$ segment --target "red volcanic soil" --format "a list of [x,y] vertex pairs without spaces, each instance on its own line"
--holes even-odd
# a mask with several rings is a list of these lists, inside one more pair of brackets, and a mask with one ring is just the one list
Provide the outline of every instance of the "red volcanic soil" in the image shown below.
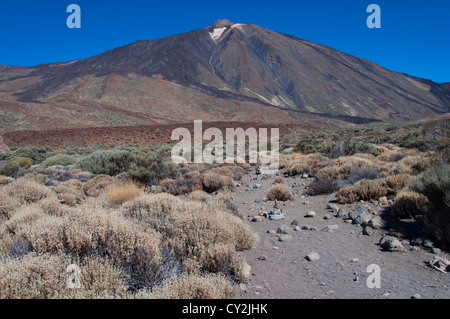
[[[41,131],[21,131],[8,133],[3,135],[3,139],[6,144],[10,146],[26,147],[27,146],[44,146],[64,148],[69,147],[85,147],[108,146],[125,144],[138,145],[154,145],[174,143],[178,141],[171,141],[172,131],[177,128],[185,128],[189,129],[193,138],[194,123],[182,123],[180,124],[144,126],[122,127],[109,127],[55,130]],[[245,130],[249,128],[267,128],[270,137],[270,128],[279,128],[280,135],[288,133],[294,130],[304,129],[307,130],[317,130],[321,128],[317,127],[310,127],[303,125],[287,124],[271,125],[256,123],[226,122],[204,122],[202,126],[203,130],[214,127],[221,130],[225,139],[226,128],[242,128]]]

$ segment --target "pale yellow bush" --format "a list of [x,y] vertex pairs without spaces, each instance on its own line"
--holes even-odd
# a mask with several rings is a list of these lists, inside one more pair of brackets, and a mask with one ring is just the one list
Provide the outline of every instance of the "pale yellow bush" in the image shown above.
[[232,282],[222,275],[212,274],[205,275],[203,276],[190,274],[192,275],[183,275],[177,278],[165,282],[162,286],[154,288],[152,292],[142,291],[137,293],[136,298],[141,299],[231,299],[237,297],[237,287]]
[[[61,254],[52,255],[48,254],[31,253],[20,259],[8,259],[0,264],[0,298],[5,299],[13,299],[17,298],[24,299],[79,298],[122,298],[126,296],[127,285],[122,272],[107,260],[96,257],[86,259],[79,263],[71,257]],[[71,273],[66,271],[68,266],[76,263],[80,271],[80,288],[72,289],[68,286],[68,280]]]
[[211,199],[211,195],[201,190],[196,190],[189,194],[189,199],[194,200],[192,201],[197,201],[204,202],[210,199]]
[[269,190],[267,194],[267,199],[270,200],[286,201],[292,199],[293,195],[290,189],[287,185],[283,184],[279,184],[272,186]]
[[232,190],[235,188],[235,184],[234,180],[230,177],[217,174],[213,173],[207,173],[202,175],[202,182],[205,190],[210,193],[221,190],[225,191]]
[[7,176],[0,175],[0,187],[4,185],[6,185],[12,183],[14,180],[15,179]]
[[1,188],[5,195],[16,199],[22,204],[36,203],[46,198],[55,197],[54,193],[47,187],[39,183],[31,178],[26,177],[22,177],[9,184]]
[[117,182],[112,184],[105,189],[105,196],[108,201],[113,205],[122,204],[126,201],[130,200],[139,196],[143,193],[142,188],[138,185],[131,181],[125,182]]
[[111,176],[105,175],[98,175],[84,184],[83,189],[86,195],[89,196],[96,196],[100,195],[100,193],[104,192],[104,189],[110,185],[115,181]]
[[[207,205],[203,203],[191,201],[185,201],[177,197],[165,194],[143,196],[125,203],[121,209],[122,215],[133,220],[137,220],[151,228],[156,229],[164,235],[168,246],[173,247],[178,255],[194,258],[209,269],[216,267],[211,261],[211,251],[219,246],[228,247],[227,251],[232,252],[250,249],[255,243],[255,237],[241,220],[227,212]],[[225,264],[231,265],[232,260],[227,260]]]

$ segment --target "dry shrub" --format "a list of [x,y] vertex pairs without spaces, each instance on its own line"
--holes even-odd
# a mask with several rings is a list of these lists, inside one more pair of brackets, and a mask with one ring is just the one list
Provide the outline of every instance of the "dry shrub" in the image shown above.
[[330,194],[339,189],[339,184],[337,180],[330,179],[324,178],[320,178],[308,185],[307,190],[307,194],[311,196],[315,196],[325,194]]
[[274,182],[278,184],[284,184],[285,182],[285,180],[280,176],[279,176],[275,178]]
[[9,184],[3,187],[2,191],[3,190],[7,196],[15,198],[22,204],[36,203],[46,198],[53,197],[54,195],[52,191],[47,187],[35,181],[34,179],[26,177],[22,177]]
[[354,167],[352,164],[348,163],[347,164],[337,165],[328,166],[321,169],[316,173],[316,177],[321,178],[333,179],[338,180],[344,180],[348,178],[348,177],[351,173]]
[[185,179],[186,178],[193,179],[201,179],[201,173],[199,171],[195,170],[196,171],[191,171],[184,174]]
[[419,215],[425,215],[428,211],[430,207],[430,203],[426,196],[413,191],[409,189],[404,189],[398,193],[395,199],[393,210],[394,215],[400,218],[415,218]]
[[316,177],[321,178],[326,178],[340,180],[344,180],[348,178],[353,171],[357,168],[371,167],[375,166],[376,159],[373,155],[365,154],[356,154],[356,155],[344,157],[340,157],[329,162],[326,166],[321,169],[316,173]]
[[290,189],[287,185],[283,184],[278,184],[276,185],[271,187],[268,192],[267,195],[267,199],[270,200],[286,201],[292,199],[293,195]]
[[159,248],[161,238],[159,234],[153,230],[144,228],[133,223],[129,220],[100,209],[87,211],[83,208],[73,210],[61,217],[47,215],[35,207],[31,207],[15,214],[6,224],[10,232],[27,240],[35,252],[41,253],[62,253],[76,257],[91,256],[109,256],[114,263],[129,273],[130,279],[130,285],[143,286],[151,284],[155,279],[161,259]]
[[206,202],[207,200],[211,199],[211,195],[207,193],[202,190],[196,190],[189,194],[189,198],[194,201]]
[[239,180],[241,179],[243,174],[245,174],[246,170],[239,166],[235,166],[229,165],[228,166],[224,166],[216,167],[208,171],[207,173],[218,174],[224,176],[229,177],[235,180]]
[[68,186],[64,184],[59,184],[54,190],[57,195],[58,193],[58,198],[59,198],[66,204],[70,206],[74,206],[81,203],[86,197],[81,187],[73,186]]
[[78,181],[80,180],[75,179],[71,179],[69,180],[68,180],[64,182],[63,181],[63,185],[69,186],[70,187],[81,188],[82,186],[82,182]]
[[108,201],[109,202],[114,205],[122,204],[127,201],[137,197],[141,195],[143,191],[141,187],[135,183],[131,181],[124,182],[117,182],[112,184],[105,189],[105,196]]
[[208,171],[208,173],[217,174],[224,176],[231,177],[229,178],[234,178],[234,176],[233,172],[231,168],[226,166],[222,166],[220,167],[216,167]]
[[297,175],[305,173],[313,173],[317,171],[320,167],[324,166],[328,162],[328,158],[320,154],[311,154],[304,156],[298,156],[298,153],[297,156],[292,156],[290,160],[285,163],[285,170],[288,174],[293,175]]
[[110,185],[115,181],[111,176],[105,175],[98,175],[84,184],[83,189],[86,195],[89,196],[94,196],[94,197],[99,195]]
[[231,197],[230,193],[226,193],[220,192],[220,194],[219,192],[215,198],[215,201],[220,203],[224,203],[227,204],[232,203],[232,195]]
[[381,197],[387,195],[387,189],[384,183],[384,179],[379,179],[375,180],[362,180],[356,183],[354,187],[357,193],[359,200],[366,200],[374,199],[378,200]]
[[413,178],[411,175],[407,174],[399,174],[401,175],[396,175],[387,177],[385,178],[385,182],[388,189],[388,193],[394,195],[404,188],[407,187]]
[[0,175],[0,186],[6,185],[12,183],[14,180],[14,178],[6,176]]
[[160,188],[161,187],[163,188],[161,189],[168,190],[173,187],[173,186],[175,182],[175,180],[171,179],[165,179],[163,180],[159,183]]
[[[17,298],[24,299],[79,298],[110,298],[125,297],[127,288],[123,273],[107,260],[95,257],[93,258],[87,258],[81,262],[77,263],[72,257],[61,254],[52,255],[46,254],[31,253],[20,259],[8,259],[0,265],[0,298],[5,299],[13,299]],[[70,289],[67,283],[68,279],[71,274],[67,272],[68,266],[76,263],[80,270],[80,288],[76,289]]]
[[231,299],[236,297],[237,293],[237,288],[224,276],[216,274],[210,274],[202,276],[193,274],[188,275],[183,275],[175,279],[170,280],[166,282],[160,287],[155,287],[151,293],[144,291],[142,291],[136,295],[136,298],[153,299]]
[[219,175],[220,174],[210,173],[205,173],[207,174],[203,174],[202,178],[203,188],[206,192],[210,193],[222,190],[225,191],[233,190],[235,187],[235,183],[231,177]]
[[[250,249],[255,242],[255,237],[240,219],[223,210],[218,209],[199,202],[185,201],[177,197],[166,194],[159,194],[155,195],[148,195],[137,198],[124,204],[121,211],[124,216],[133,220],[137,220],[149,227],[157,230],[162,233],[168,246],[174,249],[178,256],[196,259],[206,270],[224,271],[233,273],[233,256],[235,252]],[[227,258],[220,260],[220,264],[214,262],[219,247],[227,252]]]
[[11,197],[8,193],[3,190],[5,189],[0,189],[0,221],[8,219],[13,213],[16,209],[20,207],[22,203],[17,198]]
[[378,200],[379,198],[387,195],[388,191],[383,179],[379,179],[375,180],[362,180],[358,182],[353,186],[347,186],[343,187],[338,191],[337,196],[340,203],[353,203],[359,200],[369,200],[374,199]]
[[345,186],[338,190],[338,192],[337,195],[336,195],[340,203],[344,204],[353,203],[357,201],[358,201],[358,196],[354,187],[352,186]]
[[200,190],[204,189],[201,180],[198,179],[178,178],[168,190],[169,193],[173,195],[181,195],[188,194],[194,191]]

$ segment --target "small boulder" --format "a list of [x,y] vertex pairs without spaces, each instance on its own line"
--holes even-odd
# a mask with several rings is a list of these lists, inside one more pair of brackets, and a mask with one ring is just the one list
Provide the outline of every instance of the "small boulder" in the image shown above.
[[320,259],[320,255],[316,252],[312,252],[314,253],[311,253],[306,256],[305,257],[306,260],[311,261],[316,261]]
[[282,242],[289,242],[293,240],[293,237],[290,235],[284,234],[280,236],[278,240]]
[[376,216],[372,218],[371,218],[367,225],[368,226],[374,229],[381,229],[384,225],[384,224],[380,216]]
[[369,226],[365,226],[367,227],[364,227],[363,232],[362,230],[363,235],[370,236],[374,235],[373,234],[373,228]]
[[308,211],[305,216],[307,218],[314,218],[316,216],[316,212],[312,211]]
[[386,235],[380,239],[379,245],[385,250],[388,251],[400,251],[404,250],[404,247],[398,239],[392,236]]
[[329,225],[323,228],[322,227],[322,231],[331,232],[338,229],[338,225]]
[[291,228],[286,225],[282,225],[277,229],[277,233],[282,234],[290,234],[291,232]]

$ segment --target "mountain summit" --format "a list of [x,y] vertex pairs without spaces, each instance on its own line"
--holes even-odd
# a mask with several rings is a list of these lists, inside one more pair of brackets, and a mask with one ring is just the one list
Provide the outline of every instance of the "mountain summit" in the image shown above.
[[450,86],[388,70],[372,62],[333,49],[326,46],[249,24],[235,24],[227,20],[218,20],[209,27],[160,39],[140,41],[88,58],[64,63],[45,64],[30,68],[3,66],[0,70],[0,111],[3,115],[2,132],[32,128],[36,129],[81,126],[98,126],[172,123],[200,119],[212,121],[226,121],[295,122],[306,114],[330,117],[380,120],[394,117],[417,119],[450,111]]

